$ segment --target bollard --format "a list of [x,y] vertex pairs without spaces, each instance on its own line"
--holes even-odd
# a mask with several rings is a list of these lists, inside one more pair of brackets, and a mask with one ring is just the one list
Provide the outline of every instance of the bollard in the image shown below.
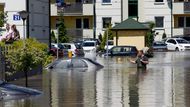
[[68,51],[68,58],[70,58],[71,60],[72,56],[72,51]]

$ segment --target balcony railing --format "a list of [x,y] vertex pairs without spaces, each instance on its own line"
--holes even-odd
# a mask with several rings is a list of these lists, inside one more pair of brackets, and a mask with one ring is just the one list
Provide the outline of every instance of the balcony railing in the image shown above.
[[69,35],[72,39],[76,39],[84,37],[83,36],[83,30],[81,29],[67,29],[67,35]]
[[[83,2],[73,2],[65,1],[64,5],[62,6],[64,7],[57,7],[56,11],[57,9],[57,14],[61,15],[63,12],[63,15],[79,15],[83,13],[83,5],[86,4],[92,4],[93,2],[93,0],[83,0]],[[56,3],[51,2],[53,3],[51,4],[55,4],[56,7]]]
[[184,28],[184,35],[190,35],[190,28]]

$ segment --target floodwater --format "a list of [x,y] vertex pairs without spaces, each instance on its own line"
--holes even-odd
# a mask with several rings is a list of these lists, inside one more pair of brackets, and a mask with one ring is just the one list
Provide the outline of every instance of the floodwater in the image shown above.
[[[44,71],[43,75],[40,75],[30,78],[29,82],[30,87],[43,91],[43,94],[39,96],[35,96],[24,99],[0,101],[0,107],[190,107],[190,56],[189,52],[167,52],[165,53],[160,52],[155,53],[155,57],[150,59],[150,63],[146,71],[144,70],[137,70],[134,64],[129,63],[126,57],[112,57],[107,58],[97,57],[97,61],[105,66],[104,68],[97,71],[93,69],[89,70],[73,69],[56,70],[48,71]],[[16,84],[22,85],[24,80],[19,80],[14,82]]]

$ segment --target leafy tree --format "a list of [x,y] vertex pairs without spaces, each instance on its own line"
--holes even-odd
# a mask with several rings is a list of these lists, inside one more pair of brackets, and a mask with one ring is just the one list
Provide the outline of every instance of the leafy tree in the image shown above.
[[145,43],[146,41],[146,46],[150,47],[152,44],[154,40],[155,31],[153,30],[155,26],[156,25],[152,22],[149,22],[149,32],[148,30],[145,40],[146,38]]
[[66,28],[64,24],[64,20],[65,19],[61,18],[58,28],[59,33],[58,31],[59,37],[59,42],[62,43],[69,42],[70,40],[69,36],[67,34]]
[[108,34],[108,40],[113,40],[113,34],[111,30],[111,24],[107,30],[105,30],[101,44],[101,50],[103,50],[105,46],[107,41],[106,42],[107,38],[107,32]]
[[21,40],[14,42],[11,46],[13,47],[12,50],[9,51],[7,56],[6,56],[8,60],[10,63],[10,65],[13,70],[12,74],[20,71],[24,72],[25,76],[25,82],[26,88],[28,85],[28,72],[32,70],[34,68],[38,66],[44,64],[42,65],[47,64],[47,58],[48,60],[52,59],[47,55],[47,45],[39,42],[35,39],[29,39],[25,40],[25,42],[26,44],[24,48],[23,44],[23,40]]
[[57,42],[57,39],[56,39],[54,31],[52,31],[51,34],[51,41],[55,43]]
[[7,15],[7,13],[3,12],[0,11],[0,27],[3,27],[4,26],[4,22],[5,24],[7,20],[6,21]]

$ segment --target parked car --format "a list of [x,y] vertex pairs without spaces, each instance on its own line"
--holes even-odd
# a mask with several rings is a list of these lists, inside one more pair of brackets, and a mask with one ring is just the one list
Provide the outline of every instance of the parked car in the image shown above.
[[167,51],[167,44],[164,43],[166,42],[160,41],[155,41],[154,43],[153,41],[152,47],[151,47],[153,51]]
[[165,43],[167,44],[167,49],[169,50],[182,51],[186,50],[190,50],[190,44],[187,40],[180,38],[171,38],[167,39]]
[[189,43],[190,41],[190,35],[177,35],[172,38],[181,38],[187,40]]
[[134,46],[115,46],[113,47],[109,50],[109,51],[108,55],[111,56],[136,56],[138,52],[137,48]]
[[[108,40],[108,50],[110,50],[114,45],[114,41],[112,40]],[[107,43],[104,48],[106,51],[107,47]]]
[[83,45],[84,52],[96,52],[97,48],[96,41],[84,41],[82,47]]
[[56,56],[57,54],[57,49],[58,51],[58,55],[60,56],[67,56],[68,52],[68,50],[64,48],[64,46],[60,44],[56,45],[58,44],[53,43],[52,42],[51,47],[49,50],[49,54],[50,54],[54,56]]
[[67,48],[67,50],[72,52],[72,56],[74,57],[79,56],[84,56],[84,51],[82,46],[78,44],[72,43],[62,43],[62,45],[63,45],[66,50]]

